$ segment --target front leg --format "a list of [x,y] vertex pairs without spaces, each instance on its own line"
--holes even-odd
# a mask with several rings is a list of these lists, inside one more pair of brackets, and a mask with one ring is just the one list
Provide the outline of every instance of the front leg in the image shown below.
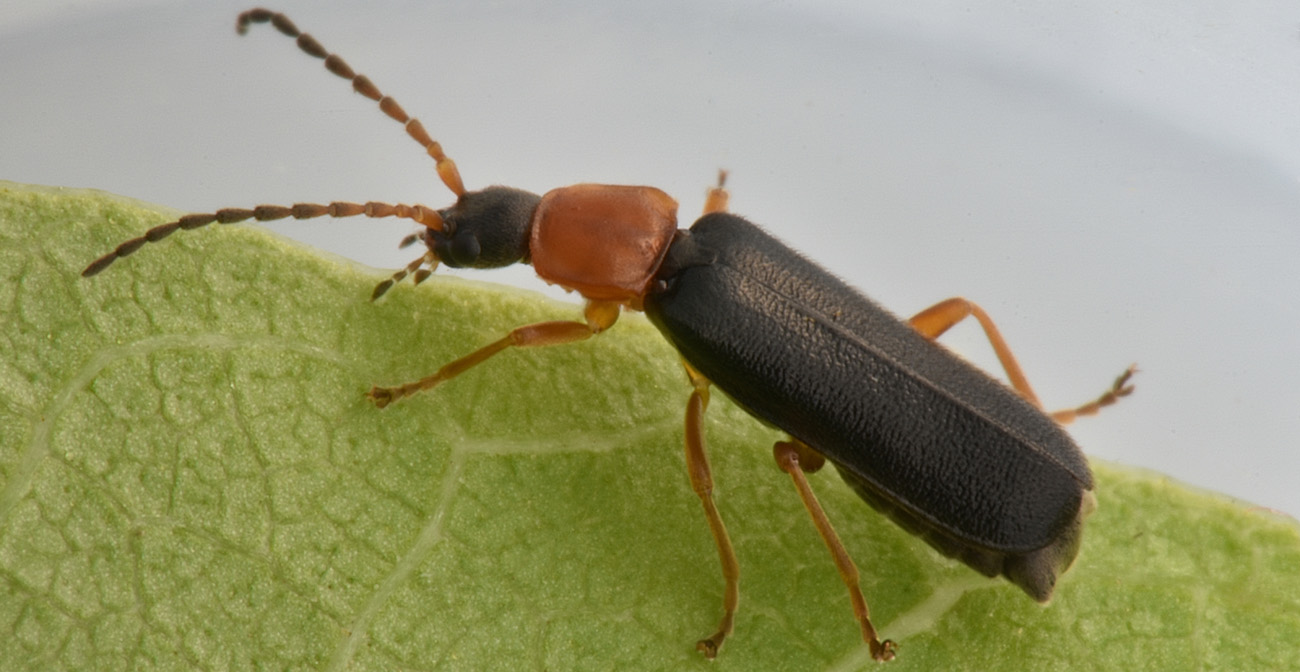
[[366,396],[381,409],[394,401],[432,388],[485,361],[492,356],[510,347],[537,347],[558,345],[583,341],[607,329],[615,323],[621,309],[621,304],[605,301],[589,301],[584,308],[585,322],[567,321],[544,322],[519,327],[513,330],[503,338],[445,365],[435,373],[419,380],[393,387],[373,387]]
[[715,658],[723,642],[733,630],[735,614],[738,608],[739,592],[738,586],[739,568],[735,552],[724,524],[713,500],[713,480],[705,449],[703,433],[703,415],[708,403],[710,382],[687,364],[686,369],[694,390],[688,402],[685,420],[685,444],[687,469],[694,492],[699,496],[718,550],[724,581],[724,615],[715,633],[697,643],[697,649],[710,659]]

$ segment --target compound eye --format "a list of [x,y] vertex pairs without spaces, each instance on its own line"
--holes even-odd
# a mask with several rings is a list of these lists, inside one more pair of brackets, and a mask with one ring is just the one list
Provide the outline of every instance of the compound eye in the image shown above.
[[474,235],[456,235],[451,239],[448,251],[458,266],[471,266],[476,262],[481,252],[481,245]]

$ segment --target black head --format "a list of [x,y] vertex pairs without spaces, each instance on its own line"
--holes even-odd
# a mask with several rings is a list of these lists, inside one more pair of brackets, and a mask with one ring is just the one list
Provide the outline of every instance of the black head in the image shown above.
[[425,242],[442,264],[457,268],[496,268],[529,261],[529,238],[533,214],[541,198],[535,194],[510,187],[492,186],[482,190],[464,193],[453,206],[439,211],[446,231],[429,230],[425,232]]

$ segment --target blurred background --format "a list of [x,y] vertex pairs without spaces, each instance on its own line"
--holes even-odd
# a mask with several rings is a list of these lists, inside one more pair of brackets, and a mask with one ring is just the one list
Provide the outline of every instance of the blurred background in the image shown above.
[[[904,317],[955,294],[977,300],[997,321],[1046,405],[1057,409],[1090,400],[1130,363],[1139,363],[1136,395],[1071,429],[1086,452],[1295,515],[1300,512],[1300,270],[1300,5],[1285,1],[1060,3],[819,0],[799,2],[557,0],[544,3],[282,0],[274,5],[416,115],[457,161],[470,189],[498,182],[537,191],[583,181],[655,185],[678,197],[688,225],[720,167],[730,170],[734,211],[757,222]],[[0,180],[100,189],[189,211],[296,201],[367,200],[445,205],[451,200],[420,149],[394,123],[268,26],[237,37],[234,17],[249,5],[224,1],[8,0],[0,11]],[[391,270],[416,256],[395,246],[411,226],[384,221],[315,222],[274,225],[275,230],[371,266]],[[976,325],[962,325],[943,340],[992,372],[998,366]],[[472,276],[543,290],[527,267]]]

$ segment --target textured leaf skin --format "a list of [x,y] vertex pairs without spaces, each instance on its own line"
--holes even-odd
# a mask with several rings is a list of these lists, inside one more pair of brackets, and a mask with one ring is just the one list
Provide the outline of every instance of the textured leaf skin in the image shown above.
[[[520,292],[447,279],[396,288],[378,304],[367,300],[381,274],[323,256],[248,226],[178,235],[84,281],[78,274],[88,261],[175,213],[101,193],[0,183],[0,632],[0,670],[103,669],[553,669],[872,669],[833,568],[786,479],[770,463],[773,434],[716,396],[707,419],[719,501],[742,562],[742,601],[736,634],[713,664],[692,649],[719,617],[721,584],[708,531],[683,471],[680,422],[688,390],[673,352],[643,319],[627,316],[610,333],[579,346],[506,354],[436,391],[379,411],[362,398],[370,384],[408,381],[525,321],[578,315],[577,308]],[[1300,669],[1300,538],[1294,521],[1145,474],[1094,463],[1100,508],[1088,524],[1081,556],[1048,607],[944,559],[869,510],[828,470],[812,479],[858,565],[878,627],[901,644],[890,670]]]

